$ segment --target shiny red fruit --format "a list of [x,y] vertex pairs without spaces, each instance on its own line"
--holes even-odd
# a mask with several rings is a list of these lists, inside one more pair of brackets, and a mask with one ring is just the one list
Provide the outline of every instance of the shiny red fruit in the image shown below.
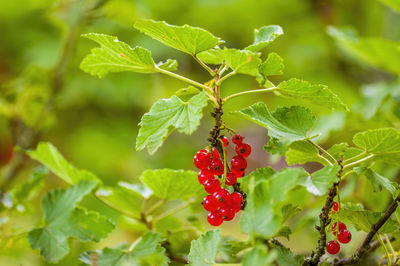
[[201,152],[203,153],[197,153],[194,157],[193,162],[195,166],[199,169],[205,169],[209,166],[211,161],[211,157],[209,153],[205,153]]
[[208,149],[202,149],[198,151],[197,154],[202,153],[207,153],[205,154],[209,153],[209,150]]
[[339,206],[337,202],[335,201],[333,204],[333,208],[332,206],[333,211],[337,212],[339,210]]
[[202,204],[203,204],[204,209],[208,211],[214,211],[218,210],[218,209],[221,205],[221,203],[216,200],[212,195],[207,195],[203,200]]
[[231,171],[234,175],[235,174],[236,177],[239,178],[243,177],[245,173],[246,172],[242,171],[232,168],[234,169],[231,169]]
[[235,155],[237,156],[232,157],[231,162],[232,172],[233,170],[233,169],[238,172],[244,172],[247,166],[247,162],[245,158],[244,157],[240,155]]
[[350,232],[346,229],[345,229],[341,231],[339,231],[338,235],[338,239],[340,243],[346,244],[350,242],[352,238],[352,236]]
[[207,217],[207,221],[208,221],[210,225],[214,226],[218,226],[222,224],[223,223],[223,219],[219,211],[213,211],[209,213]]
[[228,143],[229,145],[229,140],[225,137],[224,137],[221,139],[224,145],[224,147],[227,147]]
[[209,165],[210,167],[210,169],[214,175],[218,175],[219,176],[223,174],[224,172],[224,167],[221,159],[219,158],[213,158]]
[[220,189],[216,191],[211,195],[222,205],[226,205],[230,200],[231,199],[229,191],[225,189]]
[[198,174],[198,182],[199,180],[200,184],[204,184],[205,181],[212,177],[214,177],[213,172],[208,169],[202,169]]
[[225,181],[226,185],[227,185],[231,186],[237,182],[237,178],[235,174],[231,172],[228,172],[226,178],[226,183]]
[[332,240],[327,243],[326,249],[328,253],[333,255],[338,253],[340,250],[340,245],[336,240]]
[[240,135],[237,134],[232,137],[232,142],[237,145],[241,143],[242,143],[243,137]]
[[220,213],[222,217],[222,219],[226,221],[230,221],[234,218],[235,214],[235,212],[232,208],[226,207],[220,209]]
[[234,211],[236,213],[240,211],[241,209],[241,202],[231,202],[230,206]]
[[220,181],[217,179],[213,177],[205,181],[204,186],[205,189],[207,193],[211,194],[220,189]]
[[242,144],[237,145],[235,149],[235,150],[237,154],[242,156],[246,158],[247,157],[251,154],[251,146],[249,144],[245,143],[240,143]]
[[243,196],[241,193],[237,192],[233,192],[230,196],[231,196],[231,200],[234,202],[242,203],[240,202],[242,202]]
[[[339,221],[339,226],[338,231],[340,232],[346,229],[347,229],[347,227],[344,223],[340,222]],[[336,235],[336,234],[337,232],[336,233],[337,228],[336,230],[337,223],[335,223],[332,225],[332,229],[333,235],[337,236]]]

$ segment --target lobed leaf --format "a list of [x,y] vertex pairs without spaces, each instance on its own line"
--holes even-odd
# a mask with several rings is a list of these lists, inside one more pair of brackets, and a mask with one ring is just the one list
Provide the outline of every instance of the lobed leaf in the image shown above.
[[255,29],[254,32],[255,39],[253,44],[245,48],[246,49],[255,52],[260,50],[265,47],[270,43],[280,36],[283,35],[283,31],[281,27],[277,25],[272,25],[268,26],[264,26],[259,29]]
[[288,146],[288,149],[285,154],[287,164],[289,165],[300,164],[304,164],[308,162],[317,162],[322,164],[325,165],[327,164],[326,160],[322,159],[317,148],[313,145],[307,141],[303,140],[299,140],[301,141],[296,141],[292,143]]
[[339,172],[340,168],[341,167],[337,165],[331,166],[329,165],[315,172],[310,176],[308,178],[306,183],[306,187],[309,192],[315,195],[320,196],[321,196],[327,193],[329,189],[334,183],[339,181],[338,180],[337,173]]
[[277,53],[269,53],[267,58],[259,67],[259,72],[264,76],[278,75],[282,75],[284,67],[283,60]]
[[196,266],[211,266],[215,264],[215,260],[219,247],[221,240],[221,233],[219,229],[215,230],[209,231],[202,235],[197,239],[192,241],[191,244],[189,255],[188,254],[189,265]]
[[242,261],[242,265],[245,266],[261,265],[265,266],[274,265],[274,261],[278,258],[278,253],[274,250],[269,251],[267,247],[262,245],[257,245],[244,254]]
[[382,188],[384,188],[391,194],[393,198],[396,198],[398,194],[397,188],[399,187],[397,183],[391,181],[387,178],[383,176],[382,176],[371,169],[366,167],[356,167],[352,169],[359,175],[364,175],[370,182],[374,188],[374,191],[382,191]]
[[353,143],[367,152],[378,155],[388,155],[393,154],[400,153],[400,130],[392,128],[383,128],[379,129],[373,129],[358,133],[353,136]]

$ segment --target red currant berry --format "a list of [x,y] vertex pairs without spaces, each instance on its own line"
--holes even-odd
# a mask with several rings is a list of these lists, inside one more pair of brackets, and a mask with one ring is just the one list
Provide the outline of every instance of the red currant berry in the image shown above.
[[243,177],[245,173],[246,172],[242,171],[232,168],[231,171],[234,175],[235,174],[236,177],[239,178]]
[[227,147],[228,143],[229,145],[229,140],[225,137],[224,137],[221,139],[224,145],[224,147]]
[[242,156],[244,157],[248,157],[251,153],[251,147],[250,145],[245,143],[240,143],[242,144],[237,145],[235,149],[235,150],[237,154]]
[[220,189],[220,181],[217,179],[213,177],[205,181],[204,186],[205,189],[207,193],[211,194]]
[[230,205],[230,206],[234,211],[236,213],[240,211],[241,209],[241,202],[234,202],[232,201]]
[[202,204],[203,204],[204,209],[208,211],[216,211],[221,206],[220,202],[219,202],[211,195],[207,195],[203,200]]
[[211,161],[211,157],[209,153],[199,153],[197,154],[196,154],[193,161],[195,166],[199,169],[203,169],[208,168],[209,165]]
[[226,185],[227,185],[231,186],[236,183],[237,179],[236,175],[234,173],[230,172],[228,172],[226,178],[226,183],[225,181]]
[[[340,232],[347,229],[347,227],[344,223],[340,222],[339,221],[339,226],[338,231]],[[332,232],[334,233],[332,234],[336,236],[336,232],[337,234],[336,229],[337,223],[334,223],[332,226]]]
[[237,134],[232,137],[232,142],[237,145],[241,143],[242,143],[243,137],[240,135]]
[[198,182],[199,180],[200,184],[204,184],[205,181],[210,178],[214,176],[212,172],[208,169],[202,169],[198,174]]
[[339,210],[339,206],[337,202],[335,201],[334,200],[333,207],[333,211],[337,212]]
[[212,196],[219,202],[222,204],[227,204],[225,203],[230,202],[230,192],[225,189],[222,189],[215,191]]
[[220,158],[220,156],[218,150],[214,147],[212,148],[213,154],[213,158]]
[[211,161],[210,166],[210,168],[213,174],[216,175],[220,176],[221,175],[224,173],[224,167],[222,162],[220,158],[215,158]]
[[247,162],[245,158],[244,157],[240,155],[235,155],[237,156],[232,157],[231,162],[232,169],[236,170],[234,171],[239,171],[244,172],[247,166]]
[[327,243],[326,249],[328,253],[333,255],[338,253],[340,250],[340,245],[336,240],[332,240]]
[[202,153],[207,153],[205,154],[209,153],[208,149],[202,149],[198,151],[197,154]]
[[350,232],[346,229],[345,229],[341,231],[339,231],[338,235],[338,239],[340,243],[346,244],[350,242],[352,238],[352,236]]
[[207,219],[210,225],[217,226],[221,225],[223,223],[223,219],[220,212],[218,211],[213,211],[208,214]]
[[235,215],[235,211],[233,209],[229,208],[221,208],[220,211],[221,217],[222,215],[223,220],[227,221],[231,221],[234,217]]
[[243,195],[241,193],[237,192],[233,192],[230,196],[231,196],[231,201],[234,202],[239,203],[241,204],[243,197]]

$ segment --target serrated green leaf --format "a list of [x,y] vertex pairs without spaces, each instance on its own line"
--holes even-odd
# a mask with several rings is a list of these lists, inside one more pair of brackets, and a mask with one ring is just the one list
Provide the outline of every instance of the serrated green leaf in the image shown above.
[[55,146],[50,143],[46,142],[40,142],[35,150],[31,150],[26,153],[34,160],[39,162],[45,166],[52,172],[59,177],[65,181],[71,184],[75,184],[82,180],[87,181],[95,181],[99,184],[101,182],[96,176],[88,171],[84,170],[77,169],[64,158],[59,152]]
[[141,239],[132,247],[128,247],[126,244],[118,248],[105,248],[99,253],[98,266],[115,266],[134,265],[147,266],[158,265],[163,266],[168,265],[169,259],[166,255],[165,249],[160,245],[165,239],[160,233],[156,233],[149,231],[141,237]]
[[282,247],[278,246],[275,245],[274,249],[277,253],[277,261],[279,265],[296,265],[300,266],[303,265],[304,261],[304,256],[295,254],[287,248]]
[[96,75],[101,78],[110,72],[115,72],[130,71],[142,73],[149,73],[156,72],[156,68],[150,51],[144,48],[140,47],[131,48],[128,44],[120,41],[116,37],[103,34],[90,33],[83,36],[100,44],[100,48],[93,48],[90,54],[83,59],[80,66],[82,70],[91,74],[92,75]]
[[177,199],[181,199],[185,200],[193,196],[196,196],[203,188],[198,182],[197,177],[197,173],[193,171],[189,171],[166,169],[161,169],[157,170],[145,170],[140,178],[143,183],[153,191],[154,195],[162,199],[168,200]]
[[352,147],[349,146],[348,143],[344,142],[344,143],[335,144],[331,147],[328,150],[328,151],[334,158],[338,160],[342,158],[343,159],[347,159],[353,157],[362,153],[364,151],[363,150],[358,148]]
[[229,237],[224,237],[220,246],[219,250],[221,255],[225,262],[233,262],[237,261],[238,253],[246,249],[251,247],[253,245],[248,241],[241,241],[233,239]]
[[217,230],[209,231],[202,235],[197,239],[192,241],[190,251],[188,255],[189,265],[196,266],[210,266],[214,265],[216,256],[218,251],[221,240],[221,233],[219,229],[215,229]]
[[400,131],[396,129],[392,128],[383,128],[377,129],[369,130],[355,134],[353,138],[353,143],[357,146],[363,149],[364,151],[378,155],[393,154],[400,153]]
[[380,1],[384,4],[388,6],[394,10],[398,12],[400,12],[400,0],[378,0]]
[[288,147],[291,142],[286,140],[281,141],[280,139],[272,137],[270,137],[266,145],[263,146],[263,149],[268,152],[272,154],[277,154],[282,155],[286,152]]
[[308,177],[306,185],[307,190],[311,193],[318,196],[322,196],[322,195],[326,194],[329,189],[334,183],[339,181],[338,180],[337,173],[339,172],[340,168],[340,166],[336,165],[332,166],[326,166],[320,170],[316,171],[312,175]]
[[279,231],[277,234],[277,237],[282,236],[280,237],[284,237],[288,240],[290,240],[290,236],[292,233],[291,228],[287,226],[283,226]]
[[269,53],[267,58],[259,67],[259,73],[265,76],[278,75],[282,75],[284,67],[283,60],[277,53]]
[[48,175],[48,171],[47,168],[43,167],[38,167],[33,170],[33,171],[29,179],[25,182],[18,185],[14,188],[13,187],[12,194],[13,202],[16,203],[22,202],[28,200],[30,200],[43,185],[43,179]]
[[98,241],[106,236],[114,227],[107,219],[96,212],[90,211],[89,212],[81,208],[77,208],[76,205],[86,195],[96,187],[97,182],[93,181],[80,181],[78,184],[66,190],[56,190],[49,193],[42,199],[42,206],[45,224],[43,227],[37,228],[29,232],[28,239],[32,249],[36,249],[40,250],[43,257],[47,260],[54,263],[63,258],[69,251],[69,246],[67,240],[71,237],[77,238],[83,240],[89,240]]
[[347,54],[362,62],[372,66],[379,67],[395,74],[399,74],[400,70],[400,48],[399,50],[400,43],[395,41],[380,38],[366,37],[364,38],[358,37],[357,33],[351,28],[338,28],[330,26],[327,29],[328,34],[336,40],[340,48]]
[[383,176],[382,176],[369,168],[365,167],[354,167],[353,169],[356,173],[360,175],[364,175],[371,183],[374,188],[374,191],[382,191],[382,188],[384,188],[391,194],[393,198],[396,198],[399,192],[395,189],[399,186],[396,183],[391,181],[387,178]]
[[216,65],[223,64],[225,60],[225,56],[224,49],[222,49],[218,47],[211,49],[202,52],[197,55],[198,58],[206,63]]
[[319,84],[314,85],[306,81],[301,80],[294,78],[280,83],[274,91],[277,95],[296,99],[297,100],[303,100],[319,106],[323,106],[334,109],[341,109],[348,110],[348,107],[343,103],[339,97],[330,90],[327,86]]
[[178,62],[175,60],[169,59],[165,62],[159,62],[157,65],[158,68],[163,69],[169,71],[175,71],[177,70]]
[[281,35],[283,35],[283,31],[281,27],[277,25],[271,25],[269,26],[264,26],[258,29],[255,29],[254,32],[255,39],[253,44],[245,48],[246,49],[254,52],[260,50],[265,47]]
[[215,47],[223,42],[221,39],[214,36],[206,30],[196,27],[192,27],[188,25],[180,26],[176,26],[168,24],[162,21],[146,20],[139,20],[135,23],[134,27],[149,36],[159,41],[164,44],[174,48],[181,51],[194,55],[198,54],[198,53]]
[[268,129],[268,133],[270,137],[291,141],[302,140],[308,138],[307,133],[311,128],[316,119],[309,109],[303,107],[297,106],[278,108],[272,115],[264,103],[260,102],[249,107],[235,113],[247,119],[256,123]]
[[243,178],[240,179],[241,186],[244,191],[252,191],[256,185],[256,184],[260,182],[268,179],[275,174],[275,170],[273,168],[269,167],[264,167],[266,168],[259,168],[252,172],[248,175]]
[[[342,221],[342,217],[345,222],[349,222],[354,225],[355,228],[359,231],[369,232],[374,224],[382,217],[383,213],[381,212],[376,212],[359,209],[357,210],[344,207],[340,211],[339,215],[340,215]],[[382,226],[378,232],[383,234],[386,233],[390,233],[398,231],[398,225],[394,219],[389,218],[386,223]]]
[[161,99],[154,103],[149,112],[143,116],[139,125],[141,125],[136,142],[136,150],[143,150],[146,146],[148,151],[151,155],[159,148],[170,133],[175,129],[182,133],[190,135],[196,130],[200,123],[202,116],[202,110],[207,104],[207,97],[205,92],[201,92],[185,102],[176,96],[173,96],[168,99]]
[[189,86],[186,88],[182,88],[175,92],[175,95],[181,99],[183,101],[187,101],[194,96],[201,92],[199,89],[193,86]]
[[285,154],[288,165],[300,164],[304,164],[308,162],[317,162],[322,164],[325,165],[327,164],[326,160],[322,159],[317,148],[313,145],[307,141],[295,141],[288,146],[288,149]]
[[277,252],[273,250],[271,251],[270,252],[266,246],[257,245],[250,250],[244,254],[243,258],[242,263],[243,266],[247,266],[260,265],[265,266],[274,265],[274,261],[276,260],[278,256]]

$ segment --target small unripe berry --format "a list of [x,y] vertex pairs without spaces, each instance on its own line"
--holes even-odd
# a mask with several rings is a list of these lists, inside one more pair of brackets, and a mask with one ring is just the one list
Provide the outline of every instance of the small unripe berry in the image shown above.
[[232,137],[232,142],[237,145],[241,143],[242,143],[243,137],[240,135],[237,134]]
[[251,146],[249,144],[245,143],[240,143],[242,144],[237,145],[235,149],[235,150],[237,154],[242,156],[246,158],[247,157],[251,154]]
[[220,181],[217,179],[213,177],[204,182],[204,187],[207,193],[211,194],[220,189]]
[[328,253],[333,255],[338,253],[340,250],[340,245],[336,240],[332,240],[327,243],[326,249]]
[[217,226],[221,225],[223,223],[223,219],[219,211],[212,211],[214,212],[210,212],[207,217],[207,221],[208,221],[210,225]]
[[346,244],[350,242],[352,238],[352,236],[350,232],[346,229],[345,229],[341,231],[339,231],[338,235],[338,239],[340,243]]

